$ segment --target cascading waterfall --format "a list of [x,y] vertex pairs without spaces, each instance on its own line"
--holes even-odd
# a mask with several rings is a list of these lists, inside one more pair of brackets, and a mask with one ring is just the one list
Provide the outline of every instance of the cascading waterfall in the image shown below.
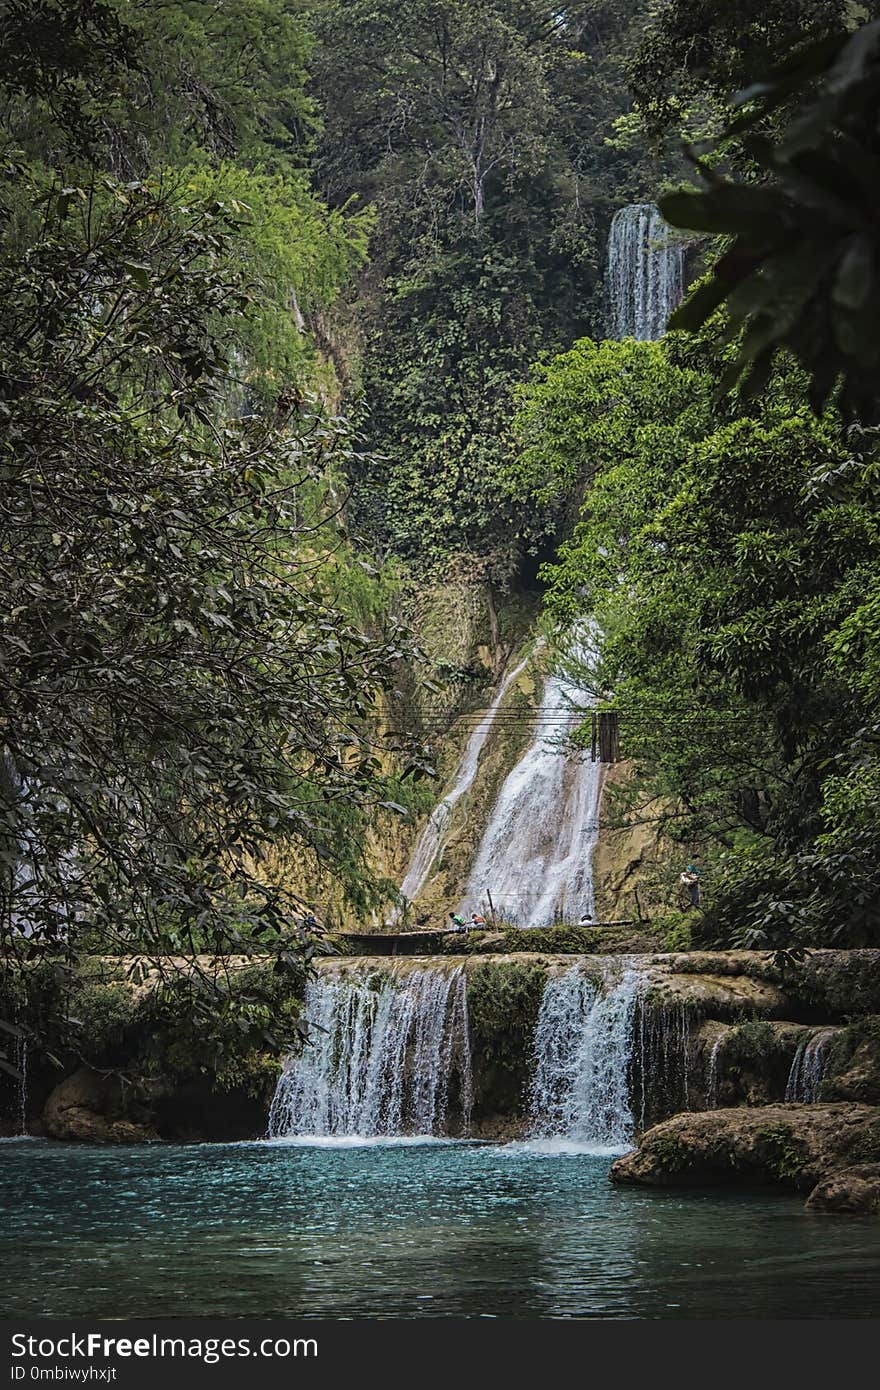
[[681,246],[674,243],[671,231],[654,204],[642,203],[620,208],[613,218],[609,235],[608,266],[611,336],[619,340],[630,337],[640,340],[657,340],[664,334],[669,316],[681,300],[684,289],[684,256]]
[[785,1097],[786,1102],[816,1103],[829,1060],[830,1045],[837,1033],[837,1028],[827,1028],[810,1034],[801,1041],[794,1055],[786,1086]]
[[27,1136],[28,1084],[28,1071],[29,1045],[27,1036],[22,1032],[17,1038],[16,1049],[16,1063],[19,1073],[17,1100],[18,1113],[17,1117],[18,1127],[18,1135],[22,1137]]
[[706,1098],[705,1105],[707,1110],[717,1108],[718,1100],[718,1055],[723,1035],[719,1035],[714,1042],[710,1052],[707,1073]]
[[310,1043],[287,1063],[276,1088],[269,1119],[269,1137],[433,1135],[447,1132],[451,1100],[455,1102],[456,1132],[468,1132],[472,1089],[465,977],[461,967],[445,969],[420,966],[402,971],[361,971],[341,976],[325,971],[307,985],[306,1018],[313,1027]]
[[560,1138],[600,1149],[625,1150],[632,1146],[635,1124],[631,1101],[631,1072],[637,1001],[643,978],[637,969],[625,968],[619,980],[597,985],[576,966],[547,981],[534,1035],[534,1070],[531,1093],[532,1137],[540,1139]]
[[594,914],[592,858],[597,835],[602,765],[578,757],[564,756],[548,738],[548,730],[564,736],[584,717],[571,703],[578,692],[563,675],[552,675],[546,680],[531,742],[501,788],[469,874],[462,903],[463,912],[476,903],[487,905],[489,893],[498,914],[515,925],[537,927],[564,920],[576,921],[584,914]]
[[[453,787],[438,803],[431,813],[417,840],[410,863],[400,889],[402,896],[411,902],[418,897],[444,847],[454,806],[468,792],[476,777],[481,752],[494,723],[501,705],[510,687],[526,666],[529,658],[525,656],[503,679],[494,700],[471,734],[458,767]],[[399,919],[399,909],[392,914],[392,923]]]
[[661,1115],[689,1110],[691,1085],[690,1066],[690,1015],[684,1003],[647,1002],[639,1003],[638,1042],[634,1065],[634,1087],[639,1093],[639,1128],[643,1130]]

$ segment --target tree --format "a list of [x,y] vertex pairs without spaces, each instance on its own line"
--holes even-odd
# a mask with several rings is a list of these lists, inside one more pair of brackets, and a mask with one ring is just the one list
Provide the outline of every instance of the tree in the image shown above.
[[[722,302],[727,304],[726,339],[738,345],[721,389],[739,383],[756,394],[769,377],[777,349],[784,348],[795,355],[810,375],[812,399],[819,410],[839,384],[842,407],[867,421],[876,417],[878,349],[874,327],[880,306],[880,283],[874,270],[880,249],[875,222],[876,172],[880,143],[877,113],[880,90],[880,19],[850,34],[838,31],[800,54],[762,82],[753,84],[736,99],[742,113],[726,132],[742,140],[758,174],[756,182],[735,184],[718,176],[702,163],[708,186],[704,191],[672,193],[661,202],[670,223],[732,239],[708,276],[673,317],[675,327],[699,328]],[[785,128],[775,140],[757,132],[770,115],[794,99],[795,107]]]
[[790,363],[773,374],[760,400],[750,403],[716,398],[722,367],[708,331],[698,339],[675,334],[656,344],[582,343],[547,366],[525,393],[518,429],[524,445],[515,482],[520,494],[539,498],[562,488],[582,499],[578,524],[555,564],[545,566],[549,608],[564,628],[585,611],[596,613],[603,633],[600,664],[589,679],[619,713],[624,753],[635,760],[639,775],[628,817],[661,819],[670,838],[701,848],[712,868],[712,890],[703,928],[705,938],[729,945],[862,944],[878,940],[876,811],[879,687],[873,678],[878,541],[874,444],[849,437],[833,414],[816,420],[806,399],[806,377]]
[[642,130],[657,148],[686,134],[691,140],[718,134],[730,112],[730,94],[764,79],[775,64],[841,28],[855,7],[846,0],[724,0],[661,0],[652,10],[627,65],[628,81]]
[[[78,3],[29,7],[12,1],[1,14],[4,36],[0,276],[5,309],[0,349],[0,579],[6,601],[0,625],[0,947],[4,957],[89,950],[143,953],[169,972],[182,951],[273,951],[281,967],[295,969],[290,929],[309,881],[326,871],[357,906],[378,895],[363,851],[368,825],[391,805],[387,749],[375,747],[375,702],[390,689],[402,647],[380,608],[361,601],[369,583],[350,554],[334,490],[351,454],[347,427],[321,409],[329,369],[319,361],[304,317],[331,303],[365,252],[365,222],[324,208],[298,167],[290,119],[274,125],[267,112],[308,111],[300,65],[286,74],[290,91],[271,90],[302,28],[282,0],[248,6]],[[273,852],[292,846],[300,858],[297,878],[280,874]],[[162,47],[172,37],[174,59],[194,80],[180,89]],[[223,109],[224,141],[199,114]],[[192,1006],[203,1012],[212,1000],[196,982]],[[226,23],[246,39],[228,54]]]
[[357,195],[374,201],[377,213],[370,272],[362,278],[359,318],[365,333],[359,423],[378,463],[354,476],[354,507],[360,525],[379,550],[402,554],[416,568],[510,581],[531,533],[509,506],[500,480],[512,448],[509,429],[514,390],[535,358],[601,326],[605,310],[600,272],[608,223],[616,204],[647,192],[650,178],[640,152],[610,144],[614,120],[627,106],[621,68],[634,13],[622,0],[590,0],[560,9],[536,0],[422,0],[412,5],[330,4],[315,8],[315,87],[325,113],[317,165],[323,191],[333,206]]

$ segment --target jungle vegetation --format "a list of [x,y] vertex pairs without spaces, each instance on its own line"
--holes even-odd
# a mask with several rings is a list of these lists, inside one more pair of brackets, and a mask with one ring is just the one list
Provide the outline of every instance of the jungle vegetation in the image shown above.
[[[576,0],[565,8],[526,0],[3,0],[0,4],[0,583],[0,930],[4,952],[138,951],[157,961],[188,951],[272,951],[292,962],[290,924],[307,906],[273,857],[281,846],[326,875],[359,911],[383,899],[365,848],[370,826],[410,805],[424,752],[378,740],[379,717],[410,654],[396,597],[401,587],[454,575],[511,591],[539,584],[560,630],[586,610],[602,617],[602,696],[640,713],[628,732],[644,803],[664,802],[676,833],[710,865],[704,936],[730,944],[876,941],[880,710],[876,404],[878,45],[874,6],[821,0]],[[661,344],[605,342],[604,245],[615,208],[654,198],[688,238],[693,292]]]

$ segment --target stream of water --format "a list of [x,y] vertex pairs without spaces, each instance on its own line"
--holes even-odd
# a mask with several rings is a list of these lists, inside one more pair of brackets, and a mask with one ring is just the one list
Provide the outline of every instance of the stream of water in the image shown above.
[[[470,789],[476,779],[481,754],[505,696],[513,683],[525,668],[529,659],[528,655],[513,666],[502,679],[492,703],[471,733],[461,758],[452,787],[434,807],[416,842],[406,874],[401,885],[400,892],[407,901],[414,901],[423,889],[432,869],[440,857],[446,841],[454,808]],[[396,909],[391,916],[392,923],[399,920],[400,912]]]
[[631,1104],[631,1059],[634,1036],[634,1018],[641,978],[635,969],[626,969],[619,981],[607,981],[602,989],[575,966],[547,982],[537,1022],[534,1043],[535,1065],[530,1098],[533,1134],[537,1137],[561,1139],[602,1152],[622,1153],[633,1146],[635,1127]]
[[269,1116],[269,1133],[273,1136],[382,1136],[446,1134],[451,1091],[455,1102],[454,1131],[467,1133],[470,1115],[472,1086],[465,980],[461,967],[419,966],[381,972],[371,969],[336,975],[326,971],[308,984],[305,1013],[312,1030],[311,1045],[289,1060],[280,1077]]
[[579,724],[584,714],[570,702],[584,698],[562,674],[546,678],[529,745],[504,782],[484,832],[467,881],[461,908],[465,912],[478,903],[487,908],[490,894],[496,911],[507,921],[519,926],[545,926],[561,921],[577,922],[583,914],[593,914],[592,858],[598,831],[598,815],[602,769],[599,763],[562,754],[554,741]]

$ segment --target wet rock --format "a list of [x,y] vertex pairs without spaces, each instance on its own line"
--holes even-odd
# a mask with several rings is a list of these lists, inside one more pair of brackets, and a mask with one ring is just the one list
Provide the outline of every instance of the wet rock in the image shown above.
[[131,1143],[154,1142],[159,1137],[142,1113],[130,1118],[122,1083],[118,1076],[102,1076],[87,1068],[81,1068],[56,1086],[47,1099],[43,1114],[43,1122],[46,1134],[53,1138],[95,1143]]
[[801,1045],[807,1042],[816,1031],[814,1026],[777,1020],[748,1020],[735,1024],[725,1024],[713,1019],[703,1019],[691,1029],[689,1044],[690,1055],[688,1101],[691,1110],[723,1108],[743,1104],[755,1107],[784,1101],[793,1061]]
[[880,1104],[880,1017],[874,1015],[858,1021],[840,1031],[832,1050],[829,1067],[821,1092],[823,1099],[856,1101],[871,1104]]
[[644,1133],[637,1149],[614,1162],[610,1177],[615,1183],[667,1187],[769,1183],[806,1192],[827,1175],[858,1160],[880,1157],[880,1107],[851,1104],[782,1105],[745,1109],[736,1108],[675,1115]]
[[808,1197],[805,1205],[809,1210],[880,1215],[880,1162],[859,1164],[837,1170],[818,1183]]
[[650,999],[653,1004],[671,1008],[682,1005],[690,1012],[719,1019],[734,1019],[745,1016],[782,1019],[791,1016],[792,1004],[786,993],[776,984],[744,974],[668,973],[652,964],[647,969],[650,985]]

